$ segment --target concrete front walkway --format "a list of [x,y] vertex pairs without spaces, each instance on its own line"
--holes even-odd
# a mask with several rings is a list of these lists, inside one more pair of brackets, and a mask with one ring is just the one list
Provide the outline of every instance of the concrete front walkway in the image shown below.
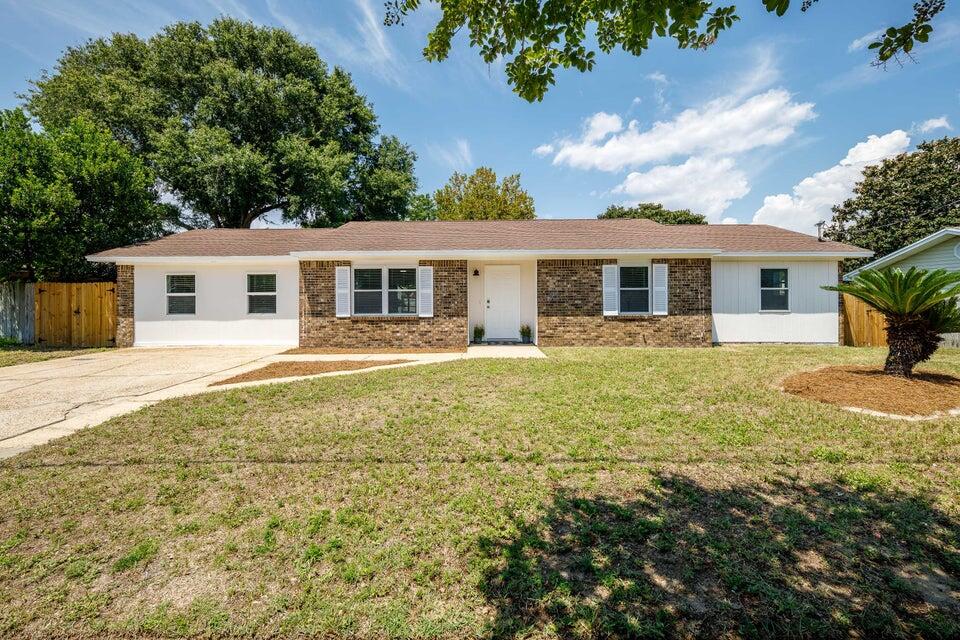
[[[470,347],[465,353],[283,355],[284,347],[201,347],[120,349],[9,367],[0,367],[0,459],[11,457],[32,447],[168,398],[290,380],[268,380],[212,387],[211,383],[279,361],[330,360],[412,360],[408,363],[382,366],[375,369],[399,367],[472,358],[513,358],[546,357],[535,347],[530,345]],[[369,369],[321,374],[317,377],[369,373]]]

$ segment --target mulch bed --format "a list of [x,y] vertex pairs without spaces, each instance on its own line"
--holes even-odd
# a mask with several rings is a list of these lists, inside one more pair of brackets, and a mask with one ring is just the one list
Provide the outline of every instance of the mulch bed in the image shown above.
[[212,383],[208,386],[213,386],[288,377],[304,376],[341,371],[356,370],[380,366],[404,363],[412,360],[378,360],[356,361],[347,360],[331,361],[304,361],[274,362],[263,367]]
[[340,354],[411,354],[434,353],[466,353],[466,347],[448,348],[431,348],[427,349],[407,348],[377,348],[373,349],[353,348],[348,349],[344,348],[332,348],[326,347],[320,348],[298,347],[283,352],[282,355],[317,355]]
[[845,407],[854,407],[901,415],[929,415],[960,407],[960,378],[946,374],[923,371],[915,372],[914,378],[908,379],[884,374],[881,367],[835,366],[796,374],[784,380],[783,387],[785,391],[802,397]]

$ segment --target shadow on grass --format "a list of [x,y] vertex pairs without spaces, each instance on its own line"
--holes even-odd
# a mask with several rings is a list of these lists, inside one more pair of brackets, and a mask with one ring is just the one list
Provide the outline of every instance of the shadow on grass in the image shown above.
[[917,496],[878,488],[856,489],[841,483],[800,484],[785,480],[712,489],[688,477],[658,477],[652,489],[625,502],[612,496],[557,493],[543,518],[535,523],[518,523],[518,535],[506,540],[483,540],[480,547],[491,564],[483,589],[496,614],[488,634],[495,638],[555,635],[563,638],[598,637],[766,637],[789,638],[852,637],[960,637],[960,523]]

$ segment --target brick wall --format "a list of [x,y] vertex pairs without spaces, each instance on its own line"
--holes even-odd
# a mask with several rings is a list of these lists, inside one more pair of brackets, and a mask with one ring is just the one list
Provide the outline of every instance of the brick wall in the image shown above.
[[350,262],[316,261],[300,261],[300,347],[357,348],[411,348],[420,349],[465,347],[467,342],[467,261],[433,261],[421,260],[418,265],[434,267],[434,316],[430,318],[399,316],[357,316],[338,319],[335,314],[335,266],[349,266]]
[[134,340],[134,265],[117,265],[116,290],[116,305],[117,315],[115,343],[117,347],[133,347]]
[[711,264],[709,259],[656,259],[651,262],[669,264],[669,287],[668,316],[602,316],[602,265],[617,262],[613,260],[594,260],[539,260],[537,270],[538,343],[543,346],[709,346],[712,340],[711,325]]

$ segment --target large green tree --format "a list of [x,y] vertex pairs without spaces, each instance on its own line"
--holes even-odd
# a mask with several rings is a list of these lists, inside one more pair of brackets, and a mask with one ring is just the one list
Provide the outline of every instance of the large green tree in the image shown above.
[[[734,5],[722,5],[712,0],[388,0],[385,24],[402,24],[408,14],[431,2],[438,4],[440,19],[428,35],[423,55],[429,61],[442,61],[448,57],[454,37],[462,31],[468,32],[470,45],[478,47],[481,58],[489,64],[505,58],[507,79],[518,94],[529,101],[542,99],[555,77],[558,68],[590,71],[596,63],[597,49],[607,54],[618,48],[639,57],[656,38],[672,38],[680,48],[705,49],[716,41],[720,34],[740,19]],[[909,55],[915,42],[926,43],[932,31],[931,20],[944,8],[945,0],[917,0],[913,6],[913,15],[905,24],[889,27],[870,47],[877,52],[876,64],[882,64],[901,53]],[[789,8],[792,0],[762,0],[765,9],[782,17]],[[801,10],[807,11],[818,0],[801,0]],[[875,15],[864,16],[864,23],[875,25]]]
[[161,234],[169,208],[159,203],[153,174],[106,130],[80,118],[72,119],[63,128],[50,132],[36,131],[22,110],[0,111],[0,279],[65,280],[99,279],[109,274],[110,266],[87,263],[84,256],[92,252],[153,238]]
[[181,226],[247,227],[264,213],[279,210],[285,219],[313,226],[334,226],[352,219],[400,219],[416,189],[413,152],[394,137],[380,137],[376,118],[370,104],[357,91],[348,73],[336,67],[331,72],[312,47],[299,42],[288,31],[222,18],[205,27],[198,23],[174,23],[146,41],[132,34],[117,34],[66,50],[51,73],[44,73],[24,97],[30,110],[46,128],[59,128],[79,114],[103,125],[147,163],[182,208]]
[[833,208],[833,218],[825,232],[828,238],[874,250],[875,258],[886,255],[945,227],[960,225],[960,137],[922,142],[914,152],[900,155],[865,169],[862,180],[854,187],[854,196]]
[[668,209],[659,203],[640,203],[633,206],[611,205],[602,213],[597,218],[621,218],[650,219],[662,224],[707,224],[707,218],[701,214],[694,213],[687,209],[674,210]]
[[536,217],[533,199],[521,186],[519,173],[504,177],[498,184],[496,172],[487,167],[479,167],[469,176],[458,172],[454,173],[447,184],[435,192],[433,197],[436,207],[437,218],[441,220],[508,220],[531,219]]

